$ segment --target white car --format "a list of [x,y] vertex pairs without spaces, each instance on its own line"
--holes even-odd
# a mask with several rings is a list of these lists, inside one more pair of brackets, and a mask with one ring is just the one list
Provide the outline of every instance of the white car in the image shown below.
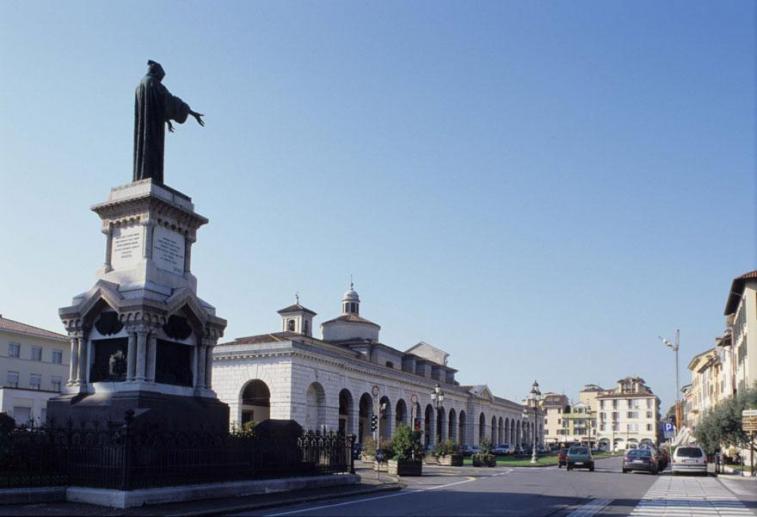
[[704,475],[707,473],[707,463],[706,456],[702,448],[698,446],[678,446],[672,456],[672,472],[674,475],[678,473],[698,473]]

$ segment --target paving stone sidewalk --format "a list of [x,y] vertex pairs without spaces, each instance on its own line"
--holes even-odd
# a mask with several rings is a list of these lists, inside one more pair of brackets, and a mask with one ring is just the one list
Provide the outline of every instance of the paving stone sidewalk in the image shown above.
[[646,493],[630,515],[634,517],[647,516],[675,516],[679,517],[700,516],[721,516],[744,517],[757,515],[754,511],[754,501],[742,500],[715,477],[708,477],[674,476],[666,475],[659,477]]

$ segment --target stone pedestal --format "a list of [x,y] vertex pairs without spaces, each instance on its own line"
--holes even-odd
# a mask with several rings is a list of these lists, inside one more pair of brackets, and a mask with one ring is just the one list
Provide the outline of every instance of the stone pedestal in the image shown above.
[[209,221],[195,212],[191,198],[166,186],[154,184],[148,179],[113,188],[107,201],[91,208],[102,219],[102,231],[106,236],[105,264],[97,273],[98,280],[91,289],[75,297],[71,305],[60,309],[60,315],[71,339],[71,363],[68,382],[63,394],[48,403],[48,419],[60,425],[70,420],[83,423],[122,421],[127,410],[134,411],[135,421],[174,427],[180,423],[194,427],[228,429],[228,406],[218,401],[212,389],[212,350],[225,329],[226,321],[216,316],[214,307],[197,297],[197,282],[191,271],[191,250],[198,228]]

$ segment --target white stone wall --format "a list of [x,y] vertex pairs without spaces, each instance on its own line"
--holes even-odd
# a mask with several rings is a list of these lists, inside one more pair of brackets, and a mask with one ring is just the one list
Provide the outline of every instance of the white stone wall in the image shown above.
[[[485,428],[486,436],[491,439],[491,420],[493,416],[497,419],[496,442],[518,443],[514,432],[505,428],[505,423],[518,422],[522,419],[521,406],[513,403],[508,404],[476,398],[460,386],[442,384],[445,395],[441,430],[437,430],[437,410],[429,395],[437,381],[400,371],[400,361],[396,361],[394,369],[352,358],[347,352],[344,357],[320,355],[314,346],[306,351],[299,349],[289,341],[262,345],[224,345],[216,347],[213,366],[213,387],[220,400],[230,405],[231,422],[239,422],[241,415],[239,404],[241,393],[247,383],[255,378],[265,382],[271,393],[271,419],[294,419],[304,427],[326,431],[339,429],[339,395],[342,390],[348,390],[352,408],[347,416],[347,431],[357,434],[360,427],[359,405],[362,395],[367,394],[372,401],[371,414],[380,399],[388,398],[388,410],[382,426],[385,438],[390,438],[397,425],[396,416],[398,402],[402,399],[406,408],[406,424],[412,424],[412,396],[417,397],[421,430],[431,446],[435,444],[439,435],[443,441],[449,438],[459,441],[459,426],[461,411],[465,414],[465,444],[478,445],[479,415],[483,410],[487,421]],[[455,426],[450,437],[449,420],[451,410],[454,411]],[[432,419],[427,430],[425,416],[427,407],[431,408]],[[364,417],[363,428],[369,429],[369,419]],[[374,385],[378,390],[378,397],[372,396]],[[503,426],[500,434],[499,422],[501,418]]]

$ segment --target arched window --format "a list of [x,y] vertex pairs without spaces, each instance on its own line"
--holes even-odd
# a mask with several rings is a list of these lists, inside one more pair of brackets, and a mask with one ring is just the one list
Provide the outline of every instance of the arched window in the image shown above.
[[287,330],[293,332],[295,331],[295,320],[291,319],[289,319],[288,322],[288,326]]

